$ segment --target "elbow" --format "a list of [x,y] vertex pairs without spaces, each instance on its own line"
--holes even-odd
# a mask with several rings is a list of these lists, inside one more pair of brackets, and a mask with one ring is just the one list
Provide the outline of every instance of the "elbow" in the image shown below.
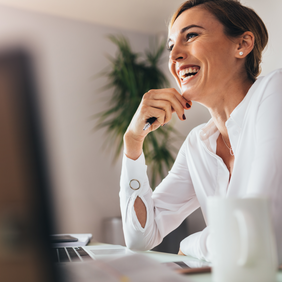
[[150,237],[144,236],[144,234],[140,232],[141,233],[137,234],[135,232],[135,236],[125,236],[125,241],[126,247],[134,251],[147,251],[153,248],[159,244],[161,243],[162,239],[159,237]]
[[137,238],[137,240],[132,238],[125,238],[125,241],[126,247],[130,249],[130,250],[137,251],[146,251],[150,249],[148,247],[147,249],[145,242],[143,242],[139,237],[139,241]]

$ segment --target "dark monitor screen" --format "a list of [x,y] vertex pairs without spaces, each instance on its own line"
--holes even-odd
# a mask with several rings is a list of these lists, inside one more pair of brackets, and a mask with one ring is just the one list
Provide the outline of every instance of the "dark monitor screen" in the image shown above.
[[49,236],[52,231],[52,222],[49,210],[50,199],[48,177],[42,139],[40,119],[36,100],[37,96],[32,73],[31,56],[21,48],[8,49],[0,52],[0,271],[1,281],[26,281],[31,282],[58,281],[51,259]]

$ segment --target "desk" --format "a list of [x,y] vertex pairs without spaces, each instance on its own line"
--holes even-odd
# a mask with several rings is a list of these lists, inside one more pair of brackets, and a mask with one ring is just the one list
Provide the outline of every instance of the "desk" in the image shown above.
[[[185,256],[182,256],[174,254],[163,253],[159,252],[148,251],[146,252],[138,252],[144,254],[149,257],[156,260],[161,263],[166,262],[181,261],[185,259]],[[192,282],[212,282],[212,277],[211,273],[206,273],[202,274],[188,274],[183,277],[187,277],[187,281]],[[277,273],[276,282],[282,282],[282,271],[277,271]],[[252,281],[247,281],[250,282]]]
[[[174,254],[163,253],[159,252],[148,251],[146,252],[138,252],[144,254],[149,257],[156,260],[157,261],[162,263],[165,262],[170,262],[183,261],[185,258],[185,256],[178,255]],[[187,277],[187,281],[192,282],[212,282],[211,273],[204,273],[202,274],[188,274],[183,276],[186,277]],[[282,277],[281,275],[281,280],[276,280],[280,282],[282,282]]]
[[[182,261],[188,258],[190,260],[198,261],[197,259],[190,257],[183,256],[179,255],[166,253],[151,251],[144,251],[146,252],[140,251],[135,251],[135,253],[139,253],[144,255],[161,263],[167,262],[171,262]],[[204,273],[202,274],[187,274],[182,276],[188,279],[187,280],[187,281],[192,282],[213,282],[211,273]],[[277,275],[276,282],[282,282],[282,271],[277,271]],[[91,243],[87,246],[102,245],[108,245],[110,244],[92,243]],[[251,281],[245,281],[248,282],[253,282]],[[269,281],[264,281],[267,282]]]

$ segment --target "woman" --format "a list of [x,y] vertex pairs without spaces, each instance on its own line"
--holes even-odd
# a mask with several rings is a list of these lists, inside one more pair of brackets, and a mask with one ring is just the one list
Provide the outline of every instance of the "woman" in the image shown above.
[[[169,29],[168,46],[170,52],[169,67],[181,90],[181,94],[174,89],[150,90],[144,97],[124,136],[124,155],[121,179],[120,197],[125,239],[128,246],[135,249],[150,249],[159,244],[166,235],[177,227],[190,214],[200,206],[206,219],[206,201],[208,197],[216,195],[228,197],[265,196],[271,199],[273,222],[277,239],[282,238],[282,222],[279,217],[282,212],[282,136],[280,128],[282,117],[282,70],[278,70],[262,78],[257,79],[260,69],[261,54],[267,43],[268,37],[267,31],[263,23],[253,10],[243,6],[236,0],[189,0],[182,5],[172,18]],[[184,111],[190,108],[192,101],[196,101],[207,107],[211,115],[210,121],[193,129],[183,144],[170,172],[152,194],[146,173],[146,167],[142,149],[143,142],[147,134],[170,120],[174,111],[181,121],[186,119]],[[202,231],[191,235],[183,240],[180,245],[180,254],[190,255],[200,259],[210,260],[209,226]],[[143,130],[145,123],[151,117],[158,118],[149,129]],[[282,244],[278,241],[279,262],[282,263]]]

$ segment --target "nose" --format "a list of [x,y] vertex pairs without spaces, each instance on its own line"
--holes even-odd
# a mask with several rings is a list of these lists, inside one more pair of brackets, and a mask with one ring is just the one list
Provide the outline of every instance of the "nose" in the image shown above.
[[183,48],[182,48],[177,44],[176,46],[176,43],[173,47],[173,48],[170,54],[170,60],[174,63],[178,62],[185,59],[187,56],[187,55]]

